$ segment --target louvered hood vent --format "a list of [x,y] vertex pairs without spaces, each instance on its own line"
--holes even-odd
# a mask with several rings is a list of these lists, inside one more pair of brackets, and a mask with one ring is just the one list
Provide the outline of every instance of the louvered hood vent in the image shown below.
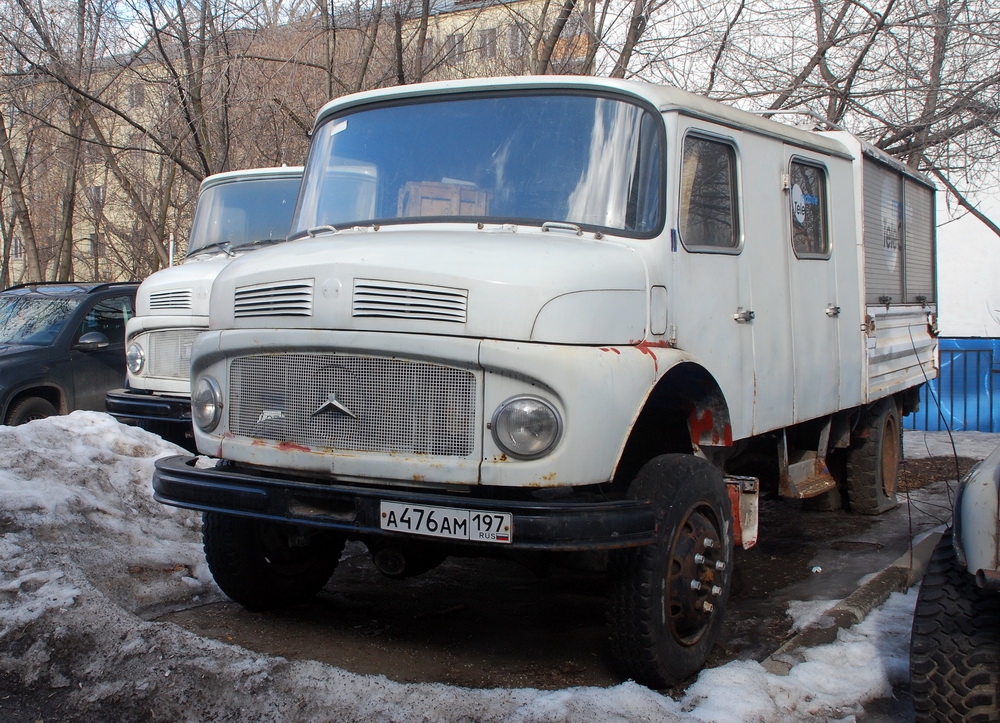
[[314,279],[298,279],[245,286],[236,288],[234,303],[234,317],[239,318],[270,316],[311,316],[313,308],[313,297]]
[[367,279],[355,279],[352,312],[354,317],[406,318],[411,319],[465,323],[467,319],[468,290]]
[[191,289],[173,289],[173,290],[154,292],[150,294],[149,301],[149,307],[151,311],[179,310],[191,310],[193,307],[193,293]]

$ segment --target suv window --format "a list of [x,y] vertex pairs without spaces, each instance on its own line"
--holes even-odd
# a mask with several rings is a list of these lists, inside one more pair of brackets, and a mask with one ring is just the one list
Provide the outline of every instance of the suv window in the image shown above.
[[0,297],[0,343],[9,344],[24,344],[44,346],[52,343],[57,335],[79,304],[79,300],[26,296],[4,295]]
[[125,339],[125,327],[127,320],[133,316],[133,307],[131,298],[127,296],[107,298],[99,302],[90,310],[82,323],[78,336],[91,332],[101,332],[108,338],[111,343],[123,343]]

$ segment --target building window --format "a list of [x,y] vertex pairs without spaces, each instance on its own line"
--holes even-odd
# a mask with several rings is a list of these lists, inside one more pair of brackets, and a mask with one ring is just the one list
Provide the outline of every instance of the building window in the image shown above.
[[496,57],[497,53],[496,44],[496,28],[488,28],[490,29],[478,30],[479,49],[482,57],[491,59]]
[[789,192],[793,250],[798,258],[830,258],[830,243],[827,225],[827,188],[825,170],[815,165],[794,161],[790,164],[789,181]]
[[530,28],[528,24],[524,22],[517,22],[510,28],[509,35],[509,42],[511,54],[515,58],[523,57],[527,55],[529,48],[529,38]]
[[104,186],[95,186],[90,188],[89,196],[92,207],[96,214],[100,214],[104,206],[105,192]]
[[129,108],[135,108],[144,105],[145,101],[145,89],[143,84],[133,84],[128,87],[128,102]]
[[739,243],[739,229],[736,196],[736,165],[735,150],[731,144],[696,136],[688,136],[685,140],[681,175],[680,228],[682,240],[687,247],[718,249],[735,249]]
[[90,248],[90,255],[95,259],[100,259],[104,254],[104,245],[101,236],[98,232],[88,237]]
[[450,63],[460,62],[464,53],[464,34],[458,33],[447,36],[444,47],[445,53],[445,60]]
[[11,257],[17,259],[21,259],[24,255],[24,249],[22,240],[18,237],[13,237],[11,245]]

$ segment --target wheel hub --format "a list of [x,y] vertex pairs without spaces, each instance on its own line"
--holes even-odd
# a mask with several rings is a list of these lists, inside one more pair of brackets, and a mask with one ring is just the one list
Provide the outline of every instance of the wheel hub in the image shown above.
[[721,537],[712,519],[704,511],[696,509],[691,511],[677,531],[671,546],[666,582],[665,610],[669,630],[677,642],[686,646],[694,645],[700,640],[708,627],[723,590],[720,584],[726,565]]

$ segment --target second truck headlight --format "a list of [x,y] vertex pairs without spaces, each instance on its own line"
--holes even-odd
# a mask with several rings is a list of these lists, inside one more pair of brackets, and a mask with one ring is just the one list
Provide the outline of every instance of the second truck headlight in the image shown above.
[[537,397],[527,396],[509,398],[495,410],[491,425],[493,438],[497,445],[508,454],[516,458],[529,459],[541,456],[549,452],[555,445],[561,434],[562,421],[555,408],[549,403]]
[[145,359],[145,352],[141,345],[137,343],[133,343],[128,346],[126,357],[126,362],[128,371],[135,375],[140,374],[144,367]]

